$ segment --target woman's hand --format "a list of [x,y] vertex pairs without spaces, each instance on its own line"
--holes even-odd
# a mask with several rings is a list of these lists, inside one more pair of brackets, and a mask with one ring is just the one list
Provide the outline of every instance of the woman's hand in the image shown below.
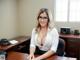
[[34,59],[34,54],[30,54],[27,58],[27,59],[32,60]]
[[35,58],[31,60],[42,60],[38,57]]

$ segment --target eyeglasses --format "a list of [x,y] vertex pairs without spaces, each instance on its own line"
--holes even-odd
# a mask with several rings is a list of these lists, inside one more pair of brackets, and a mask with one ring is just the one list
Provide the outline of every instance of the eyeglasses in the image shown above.
[[43,17],[39,16],[39,19],[48,19],[48,17]]

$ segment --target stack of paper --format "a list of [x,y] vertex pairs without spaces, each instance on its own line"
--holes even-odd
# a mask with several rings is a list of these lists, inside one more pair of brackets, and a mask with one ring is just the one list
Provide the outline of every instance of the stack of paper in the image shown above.
[[8,41],[12,44],[15,44],[19,42],[15,40],[10,40],[12,41]]

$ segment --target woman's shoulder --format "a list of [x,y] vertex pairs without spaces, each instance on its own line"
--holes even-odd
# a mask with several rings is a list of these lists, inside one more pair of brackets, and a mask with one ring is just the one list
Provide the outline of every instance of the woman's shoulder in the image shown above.
[[36,28],[33,28],[32,31],[33,32],[35,33],[36,32]]
[[57,31],[57,29],[55,27],[51,29],[51,32]]
[[51,33],[54,34],[58,34],[58,30],[54,27],[55,28],[51,29]]

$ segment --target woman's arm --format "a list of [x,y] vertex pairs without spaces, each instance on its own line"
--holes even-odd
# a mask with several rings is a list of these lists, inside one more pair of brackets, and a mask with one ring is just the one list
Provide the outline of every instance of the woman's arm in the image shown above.
[[30,53],[28,57],[26,58],[29,60],[35,59],[34,58],[34,54],[35,48],[31,47],[30,49]]
[[48,51],[42,55],[36,58],[37,59],[43,59],[47,58],[55,53],[56,52],[54,52],[51,50]]
[[30,44],[30,54],[33,54],[35,51],[35,29],[33,29],[32,32]]
[[35,50],[35,48],[31,47],[30,50],[30,54],[34,54]]
[[30,51],[29,60],[34,59],[34,55],[35,49],[35,29],[33,29],[32,32],[30,44]]

